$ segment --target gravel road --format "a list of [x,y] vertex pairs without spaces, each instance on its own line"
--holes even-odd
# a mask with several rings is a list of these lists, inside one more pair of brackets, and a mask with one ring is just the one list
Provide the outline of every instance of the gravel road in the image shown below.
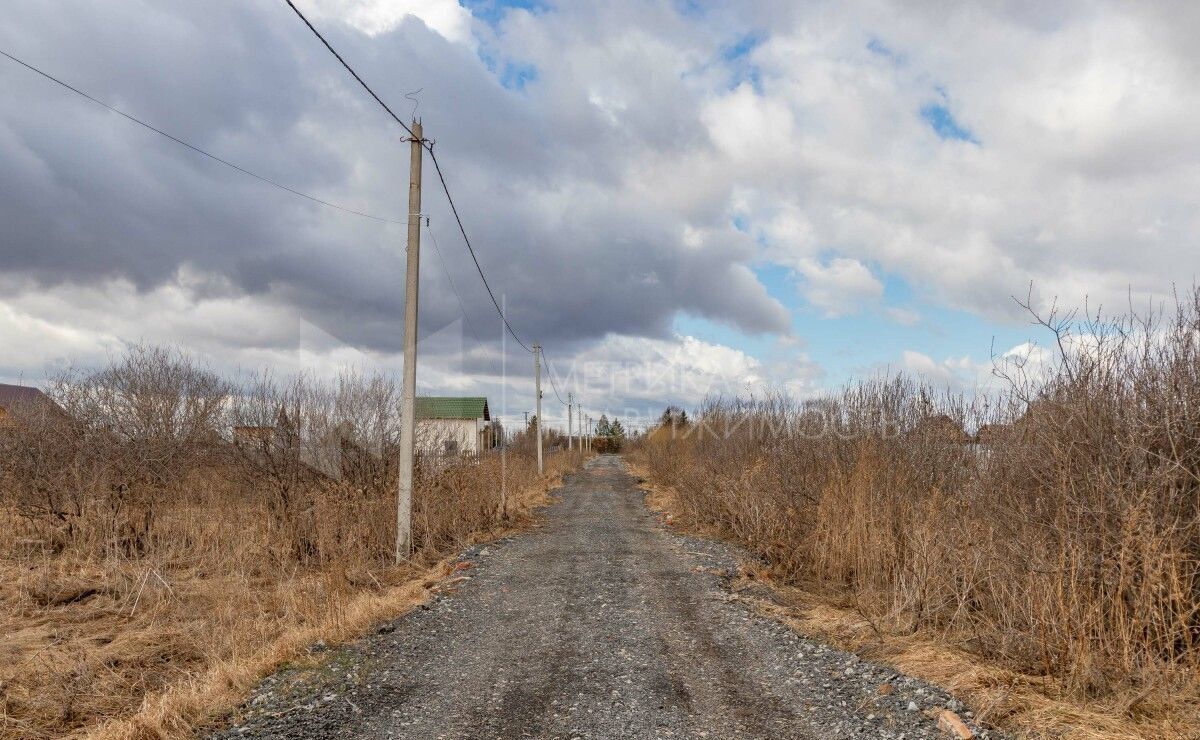
[[949,737],[938,729],[932,712],[948,706],[970,723],[970,713],[941,690],[798,635],[735,599],[725,587],[737,568],[735,554],[719,543],[683,537],[664,529],[644,506],[643,495],[617,456],[599,456],[566,480],[540,528],[526,535],[474,549],[463,556],[475,564],[457,590],[347,646],[327,651],[320,667],[284,671],[266,680],[218,738],[924,738]]

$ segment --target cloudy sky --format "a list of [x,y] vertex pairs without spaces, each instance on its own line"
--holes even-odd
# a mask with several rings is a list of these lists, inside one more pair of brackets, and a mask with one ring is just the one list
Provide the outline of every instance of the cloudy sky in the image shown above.
[[[1199,5],[1186,2],[829,2],[304,0],[299,5],[395,111],[422,117],[487,275],[523,340],[543,342],[565,395],[570,385],[595,410],[657,409],[668,399],[694,405],[706,394],[772,387],[803,395],[888,369],[907,369],[964,390],[986,381],[992,358],[1038,336],[1010,296],[1107,306],[1149,305],[1194,282],[1200,261],[1200,96]],[[200,157],[0,57],[0,380],[36,383],[56,364],[100,362],[132,340],[164,342],[188,349],[217,370],[334,373],[340,367],[399,369],[404,229],[313,204]],[[202,3],[60,0],[53,3],[12,3],[0,25],[0,48],[151,124],[268,178],[349,208],[404,220],[409,157],[401,131],[349,77],[281,0],[212,0]],[[531,358],[510,341],[501,349],[499,323],[435,181],[426,176],[421,282],[422,391],[487,394],[512,417],[531,407]]]

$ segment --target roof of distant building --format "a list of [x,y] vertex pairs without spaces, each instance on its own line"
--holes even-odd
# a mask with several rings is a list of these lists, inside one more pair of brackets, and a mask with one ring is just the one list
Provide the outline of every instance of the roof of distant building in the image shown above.
[[0,384],[0,416],[13,413],[49,413],[62,417],[66,417],[66,412],[52,399],[38,388],[18,385]]
[[490,414],[486,397],[418,397],[415,400],[416,419],[482,419],[490,421]]
[[16,385],[0,384],[0,407],[12,408],[20,405],[45,402],[50,400],[39,388]]

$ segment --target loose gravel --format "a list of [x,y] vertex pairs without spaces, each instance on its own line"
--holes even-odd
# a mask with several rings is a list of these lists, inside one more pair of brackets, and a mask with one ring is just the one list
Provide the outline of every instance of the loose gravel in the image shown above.
[[940,689],[800,635],[742,603],[726,588],[738,570],[735,555],[721,543],[684,537],[665,529],[643,503],[644,494],[616,456],[599,456],[565,480],[541,527],[526,535],[469,550],[462,559],[471,562],[453,592],[349,645],[323,651],[319,667],[287,669],[265,680],[217,738],[876,738],[945,738],[932,714],[943,707],[956,711],[982,739],[990,735],[971,724],[971,712]]

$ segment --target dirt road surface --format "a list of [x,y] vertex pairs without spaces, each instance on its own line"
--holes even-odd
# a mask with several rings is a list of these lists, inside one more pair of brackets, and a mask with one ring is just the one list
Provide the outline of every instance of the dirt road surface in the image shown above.
[[566,480],[541,527],[528,534],[470,551],[463,557],[475,561],[456,591],[350,645],[330,651],[320,667],[285,671],[265,681],[218,738],[848,738],[950,738],[939,730],[932,712],[948,706],[970,721],[969,712],[942,691],[801,636],[748,608],[725,587],[737,566],[735,554],[719,543],[683,537],[661,526],[644,505],[644,494],[616,456],[599,456]]

